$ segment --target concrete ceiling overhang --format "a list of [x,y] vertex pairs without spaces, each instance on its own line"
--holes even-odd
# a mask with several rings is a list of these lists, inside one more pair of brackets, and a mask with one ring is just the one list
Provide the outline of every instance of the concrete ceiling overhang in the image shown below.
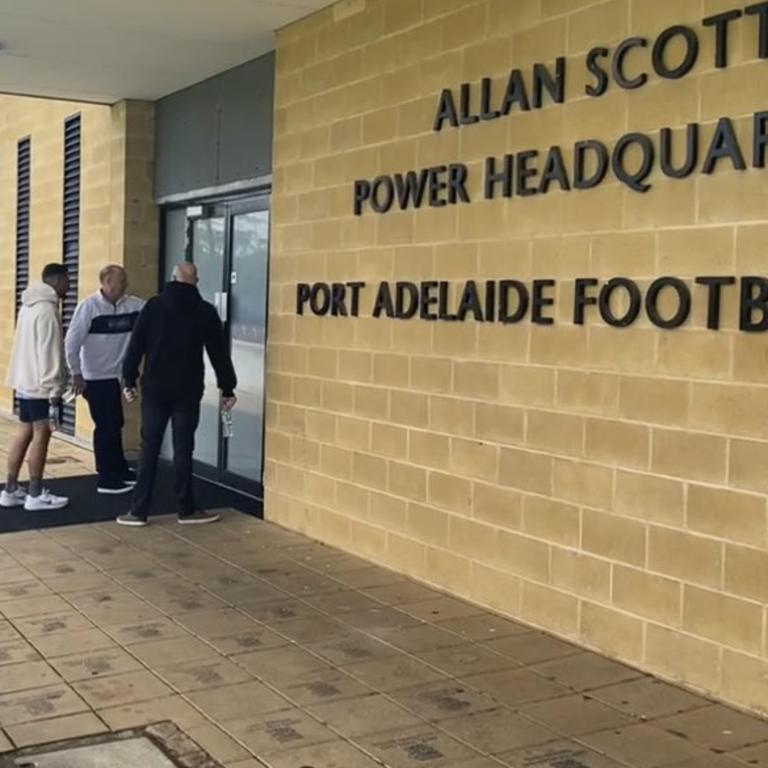
[[122,99],[154,100],[267,53],[274,48],[274,30],[330,4],[330,0],[0,0],[0,92],[15,94],[111,104]]

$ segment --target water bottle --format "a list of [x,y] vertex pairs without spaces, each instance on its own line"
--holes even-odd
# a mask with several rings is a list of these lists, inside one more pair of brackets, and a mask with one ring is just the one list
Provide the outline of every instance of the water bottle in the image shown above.
[[49,421],[49,427],[52,432],[58,431],[60,427],[60,412],[58,403],[54,402],[50,402],[48,415]]
[[222,410],[221,414],[222,428],[222,436],[227,440],[233,436],[233,419],[231,411],[227,410]]

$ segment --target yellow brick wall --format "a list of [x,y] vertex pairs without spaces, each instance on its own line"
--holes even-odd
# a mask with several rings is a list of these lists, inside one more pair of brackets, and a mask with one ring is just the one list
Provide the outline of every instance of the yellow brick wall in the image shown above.
[[[483,157],[595,137],[611,145],[625,132],[701,122],[708,137],[719,114],[730,115],[745,134],[751,113],[767,108],[764,86],[767,63],[756,61],[757,19],[742,20],[730,37],[733,66],[719,73],[713,66],[711,37],[699,26],[702,16],[734,6],[719,0],[347,0],[280,31],[278,38],[266,454],[266,517],[673,680],[768,713],[766,613],[768,598],[768,348],[765,335],[737,332],[735,301],[725,301],[723,330],[707,332],[700,299],[692,319],[679,331],[659,331],[644,318],[623,331],[594,320],[574,327],[566,293],[574,277],[622,275],[646,283],[659,275],[764,274],[768,216],[765,173],[726,170],[677,182],[654,174],[652,191],[642,196],[609,179],[595,190],[356,217],[351,212],[353,180],[445,162],[467,162],[476,180]],[[549,327],[370,319],[372,291],[365,291],[359,320],[295,315],[296,282],[417,280],[434,279],[558,278],[559,323]],[[439,90],[488,75],[497,77],[565,53],[570,63],[567,102],[490,123],[431,131]],[[678,82],[657,80],[630,94],[615,87],[599,100],[584,97],[583,55],[593,44],[614,46],[627,35],[656,35],[673,22],[695,24],[705,45],[695,72]]]
[[[123,264],[128,269],[132,292],[148,297],[156,288],[158,235],[157,211],[152,201],[153,105],[139,102],[123,102],[113,107],[0,95],[0,410],[11,411],[13,393],[4,385],[14,330],[17,141],[31,137],[30,281],[37,281],[45,264],[62,260],[62,224],[64,120],[75,114],[81,114],[81,199],[79,291],[81,299],[98,289],[98,271],[107,263]],[[86,404],[79,398],[77,406],[77,437],[89,442],[92,428]],[[136,444],[136,424],[130,416],[125,440],[130,448]]]

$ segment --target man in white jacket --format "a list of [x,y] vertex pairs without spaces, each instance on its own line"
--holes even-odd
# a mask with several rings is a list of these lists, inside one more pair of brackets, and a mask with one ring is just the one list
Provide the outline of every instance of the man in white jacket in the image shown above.
[[104,494],[121,494],[130,492],[135,484],[135,478],[126,461],[122,441],[123,415],[120,380],[123,361],[133,328],[144,304],[143,300],[126,294],[128,284],[126,271],[119,265],[110,265],[103,268],[99,274],[100,290],[83,300],[76,309],[67,332],[65,346],[67,363],[72,374],[75,393],[85,395],[94,425],[93,442],[97,475],[97,492]]
[[[65,265],[49,264],[42,272],[42,282],[28,287],[22,294],[23,305],[19,313],[7,380],[7,384],[14,389],[19,400],[20,429],[9,450],[7,485],[0,495],[0,507],[23,507],[29,511],[58,509],[67,505],[69,499],[52,494],[43,487],[43,477],[51,431],[49,416],[51,408],[59,408],[68,377],[63,352],[63,338],[59,306],[69,287],[69,281]],[[30,478],[28,493],[18,486],[18,476],[27,454]]]

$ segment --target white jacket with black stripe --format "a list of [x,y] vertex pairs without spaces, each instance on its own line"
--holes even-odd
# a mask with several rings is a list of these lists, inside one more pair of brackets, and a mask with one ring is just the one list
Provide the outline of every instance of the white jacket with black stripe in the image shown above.
[[99,291],[85,299],[78,305],[69,326],[65,341],[66,360],[72,375],[82,375],[85,380],[120,379],[123,360],[136,320],[144,305],[144,300],[133,296],[125,296],[113,305]]

